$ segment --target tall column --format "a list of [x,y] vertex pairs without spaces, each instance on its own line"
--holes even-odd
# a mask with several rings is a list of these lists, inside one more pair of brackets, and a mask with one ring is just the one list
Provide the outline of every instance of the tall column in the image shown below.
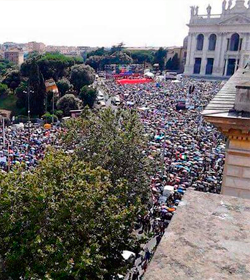
[[223,75],[226,76],[227,76],[228,63],[228,59],[226,57],[226,61]]
[[184,74],[188,75],[192,75],[193,74],[194,62],[194,53],[196,49],[196,35],[193,33],[189,33],[188,44],[187,61],[185,66],[185,70]]
[[250,198],[250,135],[246,135],[237,131],[230,130],[229,141],[228,147],[226,153],[226,157],[222,189],[222,194],[227,195],[235,196],[245,198]]
[[[220,58],[220,62],[219,66],[221,70],[221,75],[225,74],[223,73],[224,69],[225,59],[228,59],[226,58],[227,46],[227,35],[228,34],[224,33],[222,35],[221,49]],[[226,64],[226,68],[227,70],[227,66]]]
[[203,51],[202,55],[201,70],[200,74],[203,75],[205,75],[206,70],[207,60],[208,46],[209,42],[208,38],[209,40],[209,35],[205,34],[204,37]]
[[216,33],[217,38],[216,45],[214,61],[214,66],[213,75],[216,76],[222,76],[223,74],[223,67],[221,67],[220,62],[221,55],[222,49],[223,37],[222,33],[218,33],[217,35]]

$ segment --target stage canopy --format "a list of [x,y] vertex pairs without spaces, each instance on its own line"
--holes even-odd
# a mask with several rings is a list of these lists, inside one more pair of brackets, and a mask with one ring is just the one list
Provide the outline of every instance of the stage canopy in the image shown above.
[[148,83],[153,82],[153,80],[151,79],[141,78],[143,79],[125,79],[117,80],[117,84],[118,83],[123,85],[124,84],[133,84]]

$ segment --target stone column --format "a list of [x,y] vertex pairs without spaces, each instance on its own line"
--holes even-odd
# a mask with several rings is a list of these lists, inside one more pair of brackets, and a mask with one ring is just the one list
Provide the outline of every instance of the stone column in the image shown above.
[[[220,65],[222,76],[224,73],[223,74],[225,59],[227,59],[226,55],[227,51],[227,35],[228,34],[224,33],[223,32],[222,37],[221,51],[220,56]],[[227,67],[226,68],[227,70]]]
[[228,76],[227,75],[228,61],[227,57],[226,60],[226,62],[224,71],[223,75],[224,73],[224,76]]
[[205,119],[209,122],[216,126],[228,139],[226,153],[226,157],[223,176],[222,190],[222,194],[244,198],[250,198],[250,118],[234,118],[222,117],[206,116],[205,114]]
[[219,33],[215,35],[217,35],[217,39],[215,53],[214,62],[214,66],[213,75],[216,76],[223,76],[223,70],[224,64],[221,68],[220,62],[221,54],[222,51],[223,37],[222,33]]
[[189,36],[188,40],[188,44],[187,61],[185,66],[185,70],[184,74],[187,75],[191,75],[193,74],[194,62],[194,53],[196,49],[196,35],[194,33],[190,33]]
[[229,134],[228,147],[226,153],[226,159],[223,178],[222,194],[244,198],[250,198],[250,136],[243,133],[235,130],[231,130],[228,134]]
[[202,55],[201,70],[200,74],[203,75],[205,75],[207,62],[208,45],[209,43],[209,36],[208,34],[204,34],[204,39],[203,50]]

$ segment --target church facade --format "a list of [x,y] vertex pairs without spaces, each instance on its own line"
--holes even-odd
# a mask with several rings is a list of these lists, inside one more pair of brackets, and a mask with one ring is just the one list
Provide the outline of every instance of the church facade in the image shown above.
[[250,58],[250,0],[248,2],[246,7],[246,0],[237,0],[234,6],[231,0],[228,1],[224,0],[222,4],[222,13],[218,15],[212,14],[210,4],[207,8],[207,15],[199,15],[199,7],[191,7],[191,17],[189,25],[188,23],[189,29],[187,55],[184,74],[190,76],[231,77],[239,67],[244,67]]

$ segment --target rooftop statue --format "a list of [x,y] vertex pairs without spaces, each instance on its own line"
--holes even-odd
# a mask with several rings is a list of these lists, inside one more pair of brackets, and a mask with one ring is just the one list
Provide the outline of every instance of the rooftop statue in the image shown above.
[[[222,10],[223,12],[227,10],[226,9],[227,2],[228,1],[224,0],[222,4]],[[249,0],[249,1],[250,1],[250,0]]]
[[209,18],[211,16],[211,12],[212,8],[210,4],[209,4],[207,8],[207,13]]

